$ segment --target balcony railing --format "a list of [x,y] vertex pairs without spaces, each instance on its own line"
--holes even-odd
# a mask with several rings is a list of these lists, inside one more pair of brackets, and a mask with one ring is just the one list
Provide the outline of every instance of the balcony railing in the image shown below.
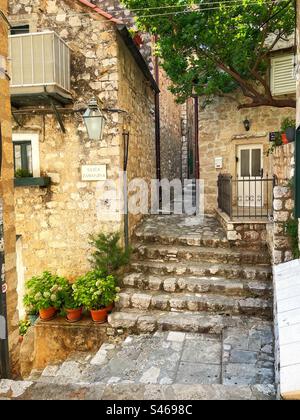
[[231,220],[238,219],[263,220],[273,218],[273,190],[276,183],[276,177],[246,177],[234,179],[230,174],[220,174],[218,180],[218,205],[219,209],[228,215]]
[[41,95],[46,92],[61,96],[63,98],[70,98],[70,50],[66,43],[54,32],[48,31],[46,32],[33,33],[10,36],[11,75],[11,91],[12,99],[16,96]]

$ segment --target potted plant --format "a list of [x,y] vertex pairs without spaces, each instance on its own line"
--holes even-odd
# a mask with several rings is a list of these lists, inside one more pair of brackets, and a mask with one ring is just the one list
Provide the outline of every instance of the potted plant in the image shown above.
[[26,320],[21,320],[19,323],[19,342],[22,342],[24,337],[26,334],[31,325],[31,322],[29,320],[25,319]]
[[292,142],[295,141],[296,129],[296,121],[293,119],[285,118],[282,122],[281,131],[282,129],[282,140],[283,144],[287,144]]
[[33,277],[26,282],[26,294],[24,298],[24,303],[27,308],[35,308],[39,311],[40,319],[44,321],[47,321],[53,318],[58,310],[62,307],[64,291],[68,285],[68,283],[66,279],[52,274],[46,271],[40,276]]
[[70,283],[64,292],[64,307],[66,314],[67,320],[72,323],[80,321],[82,317],[82,307],[78,305],[74,298],[72,286]]
[[101,282],[100,286],[102,290],[101,300],[106,309],[106,310],[109,315],[112,311],[114,307],[115,301],[116,303],[119,299],[118,293],[120,292],[120,288],[116,286],[116,281],[114,277],[112,276],[108,276],[104,279],[101,279],[100,282]]
[[111,303],[110,298],[116,298],[117,290],[115,290],[115,294],[111,293],[109,294],[107,290],[111,288],[112,280],[113,278],[114,289],[116,289],[115,284],[115,279],[111,276],[105,276],[101,270],[94,270],[79,278],[72,287],[74,299],[78,306],[82,306],[90,311],[93,321],[99,323],[105,323],[107,320],[107,311],[106,307],[107,303]]

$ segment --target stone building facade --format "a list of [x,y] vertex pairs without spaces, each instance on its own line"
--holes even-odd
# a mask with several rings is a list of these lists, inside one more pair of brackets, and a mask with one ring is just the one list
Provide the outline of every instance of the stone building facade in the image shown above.
[[[0,231],[1,253],[4,253],[5,261],[5,268],[1,267],[1,271],[3,276],[0,286],[5,291],[7,286],[6,300],[7,302],[7,315],[9,335],[9,342],[13,362],[15,362],[16,355],[15,351],[18,335],[17,297],[16,288],[15,242],[16,235],[15,228],[14,205],[13,172],[13,153],[11,141],[11,116],[9,90],[9,80],[6,72],[7,68],[8,46],[8,33],[9,27],[4,16],[7,16],[7,9],[8,5],[6,0],[0,0],[0,10],[4,15],[0,15],[0,120],[2,137],[1,142],[2,151],[1,156],[0,197],[0,218],[1,222]],[[3,334],[3,318],[1,322]],[[1,339],[5,338],[1,334]]]
[[[61,115],[67,133],[63,134],[54,115],[46,113],[28,113],[18,117],[21,126],[14,125],[13,136],[20,138],[25,134],[38,139],[39,149],[38,155],[41,176],[51,177],[51,185],[45,188],[24,186],[15,188],[16,224],[21,250],[19,258],[22,262],[19,269],[19,279],[26,279],[47,269],[70,278],[80,275],[90,268],[88,258],[90,250],[89,235],[101,232],[124,231],[122,184],[118,175],[123,169],[124,150],[123,145],[123,132],[128,130],[130,134],[128,178],[139,177],[148,181],[155,177],[154,97],[157,87],[142,57],[121,23],[99,9],[93,11],[94,5],[86,1],[56,0],[37,1],[30,0],[25,3],[21,1],[10,1],[10,19],[13,26],[29,24],[31,32],[50,30],[56,32],[67,44],[71,50],[71,91],[74,102],[66,107],[73,109],[81,108],[93,96],[98,98],[103,108],[115,111],[106,113],[107,119],[102,142],[89,140],[80,114],[72,113]],[[90,182],[81,180],[81,165],[106,165],[108,182],[117,182],[115,199],[106,195],[107,190],[113,188],[106,181]],[[139,221],[142,215],[134,215],[129,218],[130,232]]]
[[181,106],[177,104],[174,95],[169,91],[170,82],[158,59],[154,56],[155,44],[155,39],[147,33],[142,33],[138,32],[134,19],[134,13],[125,8],[125,6],[121,4],[120,0],[96,0],[94,3],[117,18],[122,20],[131,30],[136,30],[140,37],[142,42],[139,48],[143,56],[147,62],[152,73],[160,89],[159,99],[160,117],[160,149],[161,177],[171,180],[181,178],[182,174],[181,166],[182,158],[182,142],[181,119]]
[[[207,104],[200,100],[199,121],[199,147],[200,177],[205,181],[205,209],[207,213],[214,213],[217,206],[217,182],[219,173],[227,173],[236,178],[238,169],[237,156],[239,146],[251,145],[257,145],[263,148],[263,161],[264,175],[273,176],[273,156],[268,157],[267,153],[270,147],[269,136],[269,132],[279,131],[284,118],[294,118],[296,110],[287,108],[282,109],[267,107],[237,110],[237,102],[227,98],[215,97],[211,103]],[[243,122],[247,117],[251,125],[250,131],[246,132]],[[221,168],[217,169],[215,159],[222,158]],[[238,102],[241,96],[241,93],[237,92],[236,97]],[[193,138],[188,140],[190,144],[193,144]],[[190,119],[194,118],[190,111]]]

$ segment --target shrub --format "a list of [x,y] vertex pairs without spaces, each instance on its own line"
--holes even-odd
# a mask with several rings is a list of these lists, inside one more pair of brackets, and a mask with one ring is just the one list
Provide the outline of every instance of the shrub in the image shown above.
[[56,309],[60,309],[62,305],[63,301],[64,293],[68,286],[68,282],[65,278],[56,276],[46,271],[41,276],[37,276],[32,278],[26,282],[26,294],[24,298],[24,304],[28,310],[32,310],[33,308],[37,310],[43,309],[47,309],[51,307],[55,307]]
[[91,236],[91,244],[95,249],[92,255],[91,260],[94,269],[98,271],[102,271],[106,276],[111,275],[115,275],[119,268],[125,265],[127,265],[130,259],[131,251],[130,249],[124,249],[119,245],[120,237],[120,233],[111,233],[106,235],[102,233],[95,236]]

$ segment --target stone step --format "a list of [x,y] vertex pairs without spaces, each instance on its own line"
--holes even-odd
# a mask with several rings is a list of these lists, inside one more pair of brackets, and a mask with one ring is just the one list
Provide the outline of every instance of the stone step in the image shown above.
[[162,262],[167,261],[172,262],[191,261],[198,262],[202,261],[218,263],[266,265],[270,266],[270,257],[268,253],[232,249],[212,248],[192,246],[188,247],[184,246],[167,246],[151,244],[146,245],[134,244],[133,246],[134,254],[134,258],[138,260],[146,259],[159,261]]
[[222,235],[208,235],[198,234],[200,235],[175,235],[173,236],[162,233],[160,234],[156,232],[137,230],[133,236],[133,241],[146,244],[153,243],[158,243],[163,245],[196,246],[200,246],[216,248],[229,248],[230,244],[226,237]]
[[134,289],[124,289],[120,294],[120,300],[117,305],[118,308],[123,310],[128,308],[144,310],[179,311],[203,312],[231,315],[245,315],[263,317],[270,320],[272,316],[272,304],[271,300],[256,298],[246,298],[211,294],[185,293],[170,294],[163,292],[146,291],[142,292]]
[[220,277],[224,277],[232,279],[259,280],[268,281],[266,280],[271,280],[272,276],[271,268],[267,267],[244,265],[217,264],[213,264],[205,262],[198,263],[186,261],[185,263],[169,262],[141,261],[139,262],[133,262],[131,265],[132,270],[146,274],[159,275],[182,275],[206,277],[216,276]]
[[[59,385],[51,383],[34,383],[22,381],[0,380],[0,400],[91,400],[128,401],[133,400],[137,401],[150,400],[154,401],[169,400],[175,401],[212,400],[218,401],[219,400],[245,401],[250,400],[276,400],[275,386],[271,385],[253,385],[249,386],[241,385],[237,386],[215,385],[203,385],[199,384],[187,385],[178,384],[168,385],[126,384],[114,384],[108,385],[96,383],[94,384],[66,384]],[[134,412],[131,413],[133,418]]]
[[172,277],[164,276],[156,277],[158,276],[145,275],[142,273],[131,273],[124,277],[122,281],[123,287],[128,288],[132,287],[141,290],[163,291],[175,293],[179,292],[202,293],[220,293],[229,296],[265,297],[272,297],[272,283],[269,281],[233,280],[223,278],[213,277],[209,278],[205,277],[182,277],[178,276]]
[[230,316],[218,315],[206,312],[167,312],[155,310],[142,311],[135,309],[127,309],[120,312],[113,312],[108,319],[109,324],[112,329],[119,332],[122,331],[134,334],[149,333],[157,331],[172,331],[219,335],[227,328],[231,327],[238,328],[252,328],[257,325],[261,326],[272,327],[272,323],[257,317],[249,317],[248,315]]

